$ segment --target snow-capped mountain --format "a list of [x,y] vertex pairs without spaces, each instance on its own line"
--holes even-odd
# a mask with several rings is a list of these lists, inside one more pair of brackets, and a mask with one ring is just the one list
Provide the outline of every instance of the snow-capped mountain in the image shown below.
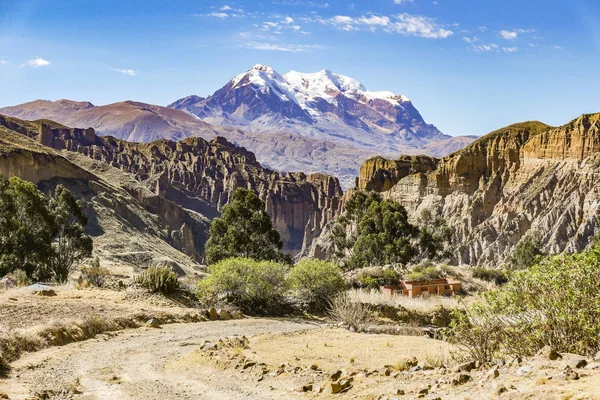
[[294,71],[282,75],[271,68],[259,64],[232,79],[223,87],[207,98],[190,96],[177,101],[169,106],[189,113],[208,123],[219,125],[240,127],[257,132],[290,132],[318,139],[370,150],[381,150],[387,154],[422,149],[430,143],[450,138],[439,131],[435,126],[427,124],[408,98],[386,91],[369,91],[357,80],[325,70],[314,73],[301,73]]

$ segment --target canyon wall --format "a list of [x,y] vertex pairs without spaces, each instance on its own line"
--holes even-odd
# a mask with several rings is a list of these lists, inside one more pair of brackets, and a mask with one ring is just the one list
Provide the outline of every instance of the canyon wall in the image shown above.
[[411,174],[399,167],[407,164],[404,158],[397,161],[376,159],[367,161],[363,166],[357,184],[358,188],[376,190],[404,205],[414,219],[425,208],[446,219],[455,232],[455,263],[497,265],[504,261],[524,237],[535,234],[540,236],[546,251],[552,253],[580,251],[588,245],[591,238],[597,231],[600,212],[600,113],[583,116],[557,129],[538,122],[529,122],[512,125],[486,135],[465,148],[439,160],[425,160],[421,167],[410,166]]

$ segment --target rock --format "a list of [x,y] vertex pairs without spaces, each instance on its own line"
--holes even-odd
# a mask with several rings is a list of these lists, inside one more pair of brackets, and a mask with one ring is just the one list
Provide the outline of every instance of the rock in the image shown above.
[[247,369],[255,366],[256,364],[256,362],[252,361],[248,361],[243,365],[243,369]]
[[594,361],[600,362],[600,350],[599,353],[598,351],[594,357]]
[[156,328],[160,328],[160,323],[158,319],[154,318],[147,320],[145,324],[147,327]]
[[500,395],[507,391],[508,390],[504,385],[500,383],[497,383],[492,386],[492,387],[496,395]]
[[333,373],[330,377],[330,378],[332,381],[336,381],[340,379],[343,372],[341,370],[337,370],[337,371]]
[[409,370],[409,371],[414,372],[420,371],[422,368],[419,366],[418,365],[411,367]]
[[316,364],[311,364],[309,368],[311,370],[315,371],[319,370],[318,365]]
[[471,362],[464,363],[456,367],[456,372],[470,372],[474,369],[476,365],[475,361],[471,361]]
[[218,345],[215,343],[209,342],[205,342],[201,347],[202,350],[216,350],[218,349]]
[[452,386],[458,386],[466,383],[470,381],[471,380],[471,376],[468,374],[462,373],[464,374],[460,374],[453,378],[451,382]]
[[210,307],[212,308],[208,309],[207,313],[210,320],[213,321],[217,320],[219,318],[217,310],[215,307]]
[[555,350],[555,349],[547,345],[546,344],[537,354],[537,356],[550,360],[556,360],[563,357]]
[[488,371],[485,378],[488,380],[492,380],[498,378],[500,374],[498,368],[496,367],[494,367]]
[[47,289],[45,290],[41,290],[33,292],[35,294],[39,296],[52,297],[57,296],[56,292],[52,289]]
[[231,318],[231,316],[229,312],[225,310],[221,309],[218,309],[217,312],[218,318],[221,320],[230,320]]
[[330,382],[326,383],[325,390],[326,393],[335,394],[339,393],[342,391],[342,387],[340,383],[337,381],[333,381],[335,382]]
[[349,389],[354,380],[352,377],[348,377],[350,378],[342,379],[339,382],[343,390]]
[[7,400],[9,400],[9,396],[6,394],[2,392],[0,392],[0,399]]
[[574,356],[567,360],[567,366],[572,369],[584,368],[587,364],[587,360],[583,357]]
[[519,368],[517,371],[517,376],[523,376],[527,375],[531,372],[532,368],[531,367],[527,365],[524,365],[520,367]]
[[401,395],[401,396],[405,395],[405,391],[401,389],[399,389],[396,391],[396,395]]
[[563,372],[567,380],[578,380],[580,377],[578,373],[574,371],[569,367],[567,367]]
[[431,387],[429,386],[425,386],[427,387],[423,387],[418,390],[418,394],[421,395],[425,395],[429,394],[430,389]]
[[230,313],[232,319],[242,319],[243,317],[243,316],[242,312],[238,310],[235,310]]
[[311,384],[306,384],[308,385],[303,385],[299,387],[294,391],[298,392],[309,392],[313,391],[313,385]]

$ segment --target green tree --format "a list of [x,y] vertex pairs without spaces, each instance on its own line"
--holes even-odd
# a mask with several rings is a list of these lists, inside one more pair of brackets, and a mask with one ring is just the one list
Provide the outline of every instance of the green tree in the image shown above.
[[59,184],[56,188],[54,195],[50,200],[49,204],[54,220],[55,227],[53,245],[54,253],[50,265],[51,273],[56,281],[62,282],[66,281],[75,264],[80,261],[91,256],[93,248],[93,243],[91,238],[84,233],[84,227],[87,223],[87,217],[83,214],[81,201],[75,199],[71,192],[62,185]]
[[75,200],[70,192],[61,185],[57,186],[55,195],[49,200],[39,191],[35,185],[15,177],[5,180],[0,175],[0,276],[18,269],[23,269],[28,276],[40,280],[55,279],[59,281],[65,281],[75,262],[89,256],[92,248],[92,240],[83,233],[83,227],[87,221],[81,210],[81,204]]
[[447,224],[443,217],[435,217],[428,209],[424,209],[418,219],[418,225],[419,231],[418,235],[419,253],[418,255],[419,259],[441,260],[451,255],[450,249],[452,234],[452,229]]
[[209,238],[205,246],[207,261],[210,265],[225,259],[235,257],[243,257],[258,260],[270,260],[291,262],[291,258],[281,252],[282,245],[279,232],[274,229],[271,219],[265,210],[265,204],[253,191],[238,188],[233,194],[230,202],[223,207],[222,215],[212,221],[209,233]]
[[519,242],[508,260],[510,268],[514,270],[522,270],[530,267],[542,259],[545,255],[542,249],[541,239],[540,235],[536,233],[536,234],[526,237]]
[[47,200],[34,184],[22,180],[16,177],[12,177],[7,181],[0,175],[0,275],[22,268],[29,276],[33,276],[46,268],[53,254],[51,244],[54,231],[54,220],[47,207]]

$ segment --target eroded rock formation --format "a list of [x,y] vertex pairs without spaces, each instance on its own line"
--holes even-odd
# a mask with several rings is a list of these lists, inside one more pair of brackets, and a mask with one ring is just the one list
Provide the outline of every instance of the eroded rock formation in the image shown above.
[[496,265],[506,259],[520,240],[532,233],[540,234],[546,250],[553,253],[583,250],[597,231],[600,212],[600,114],[584,115],[564,126],[556,128],[537,122],[516,124],[496,131],[476,141],[464,149],[439,160],[425,159],[421,167],[407,166],[405,157],[397,161],[379,159],[367,161],[363,166],[357,184],[359,188],[379,191],[403,204],[414,218],[425,208],[445,217],[455,230],[457,247],[455,253],[456,261],[460,263]]
[[[109,136],[97,136],[93,129],[52,128],[44,123],[40,123],[39,131],[35,137],[39,142],[54,149],[80,153],[88,157],[134,175],[142,185],[128,187],[128,191],[151,211],[162,216],[172,230],[179,233],[174,239],[186,254],[202,252],[206,234],[205,229],[201,229],[201,239],[197,234],[196,223],[180,208],[213,219],[227,202],[235,189],[241,187],[254,190],[266,203],[267,209],[284,242],[284,249],[294,255],[304,247],[310,246],[312,240],[320,234],[323,227],[337,216],[341,205],[342,190],[337,179],[323,174],[279,173],[263,168],[257,161],[254,154],[242,148],[236,147],[220,136],[210,141],[195,137],[176,142],[167,140],[160,140],[149,143],[135,143],[119,140]],[[149,188],[155,196],[143,194]]]

